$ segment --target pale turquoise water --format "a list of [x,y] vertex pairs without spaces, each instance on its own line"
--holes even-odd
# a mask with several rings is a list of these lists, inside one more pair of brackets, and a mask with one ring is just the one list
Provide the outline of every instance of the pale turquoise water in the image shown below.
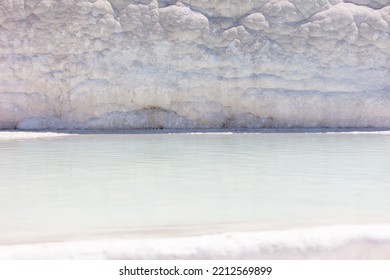
[[77,135],[61,138],[0,141],[0,243],[32,241],[39,239],[58,240],[84,236],[110,234],[125,235],[134,232],[138,234],[156,234],[166,231],[171,235],[176,235],[196,229],[211,233],[227,230],[241,231],[257,229],[275,229],[340,224],[390,223],[390,135],[380,134],[349,134],[275,133],[271,134],[147,134]]

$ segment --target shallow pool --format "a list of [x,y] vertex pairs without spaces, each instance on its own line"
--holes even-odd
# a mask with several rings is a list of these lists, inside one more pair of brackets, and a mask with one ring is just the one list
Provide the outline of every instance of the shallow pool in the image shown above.
[[350,133],[218,133],[184,134],[89,134],[43,139],[27,139],[0,142],[0,244],[114,237],[148,237],[194,235],[220,233],[234,231],[256,231],[314,227],[326,225],[381,224],[390,223],[390,135],[371,133],[354,134]]

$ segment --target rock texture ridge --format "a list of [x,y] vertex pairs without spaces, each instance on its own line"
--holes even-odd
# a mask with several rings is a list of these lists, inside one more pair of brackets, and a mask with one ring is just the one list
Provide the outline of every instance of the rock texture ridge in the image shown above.
[[0,5],[0,128],[47,129],[213,128],[234,127],[245,128],[276,127],[390,127],[390,0],[181,0],[1,0]]

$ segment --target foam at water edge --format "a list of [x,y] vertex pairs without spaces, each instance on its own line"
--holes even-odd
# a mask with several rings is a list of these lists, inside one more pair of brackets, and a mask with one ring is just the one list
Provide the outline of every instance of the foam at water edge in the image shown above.
[[297,229],[282,231],[250,232],[242,233],[230,233],[191,237],[139,240],[104,240],[38,244],[31,244],[0,246],[0,259],[390,259],[390,224],[381,224],[379,225],[333,226],[306,229]]
[[65,133],[47,132],[38,132],[18,131],[0,131],[0,141],[3,140],[12,140],[31,139],[35,139],[61,137],[69,135],[70,134]]

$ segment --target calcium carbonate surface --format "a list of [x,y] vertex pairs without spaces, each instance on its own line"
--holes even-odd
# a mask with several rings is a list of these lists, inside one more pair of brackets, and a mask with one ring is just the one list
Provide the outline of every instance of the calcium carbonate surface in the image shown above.
[[390,127],[390,0],[380,0],[182,0],[1,0],[0,5],[0,129],[121,129],[144,128],[249,128],[274,127]]

